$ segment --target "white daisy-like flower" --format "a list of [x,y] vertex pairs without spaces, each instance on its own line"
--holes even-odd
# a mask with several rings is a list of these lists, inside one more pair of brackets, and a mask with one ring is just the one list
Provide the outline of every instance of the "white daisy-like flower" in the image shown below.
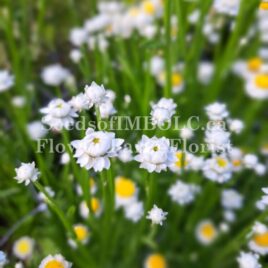
[[62,154],[61,155],[60,160],[60,164],[63,165],[65,165],[69,163],[71,159],[69,153],[65,152]]
[[133,160],[132,151],[130,148],[126,147],[124,148],[123,148],[119,151],[118,156],[119,160],[123,162],[124,163],[125,163],[129,162]]
[[22,262],[18,262],[16,263],[14,268],[24,268],[24,266]]
[[174,161],[169,167],[172,171],[178,174],[181,174],[182,170],[182,169],[187,170],[189,170],[191,166],[192,158],[193,160],[193,155],[187,152],[184,152],[180,150],[175,153],[175,157]]
[[255,166],[254,170],[255,172],[258,176],[262,176],[266,174],[267,169],[265,165],[260,163],[259,163]]
[[88,36],[87,31],[85,29],[76,27],[76,28],[71,29],[69,36],[69,39],[72,44],[73,45],[79,47],[86,43]]
[[107,92],[104,87],[103,85],[99,85],[93,81],[90,86],[86,85],[84,91],[85,89],[85,95],[89,103],[89,107],[90,109],[93,105],[100,106],[100,105],[108,100]]
[[203,171],[204,176],[208,179],[214,181],[221,183],[223,183],[231,179],[232,173],[232,167],[229,160],[224,156],[216,156],[206,160],[204,164]]
[[240,0],[214,0],[213,6],[217,12],[232,16],[236,16],[238,14],[240,6]]
[[228,121],[230,131],[236,134],[240,134],[244,128],[244,124],[242,120],[236,119],[232,119]]
[[242,207],[243,203],[243,196],[237,192],[238,191],[231,189],[227,189],[229,190],[223,190],[221,196],[221,202],[222,206],[226,209],[239,209]]
[[[77,241],[84,245],[88,242],[89,238],[89,231],[87,227],[85,225],[81,224],[75,224],[73,227],[74,232],[76,236]],[[77,246],[77,242],[75,240],[69,239],[68,241],[69,245],[73,248],[76,248]]]
[[4,70],[0,70],[0,92],[3,92],[9,90],[14,84],[14,76],[9,73],[8,71]]
[[168,212],[164,212],[161,208],[158,208],[155,204],[152,209],[149,211],[148,212],[148,216],[147,214],[146,218],[152,221],[152,224],[158,224],[162,226],[163,225],[163,221],[167,220],[166,219],[166,215],[167,217]]
[[128,205],[136,201],[137,199],[138,190],[135,183],[130,179],[122,176],[115,178],[115,191],[116,203],[116,207],[119,207]]
[[205,141],[209,150],[213,152],[218,151],[216,152],[228,150],[231,146],[230,141],[230,133],[226,131],[222,128],[218,126],[214,126],[207,129],[205,133]]
[[200,189],[200,187],[196,185],[192,184],[188,184],[178,180],[177,182],[170,187],[168,193],[171,198],[173,202],[175,202],[180,205],[185,205],[190,203],[193,202],[194,199],[197,193],[199,193]]
[[69,56],[71,60],[75,63],[81,62],[80,61],[83,55],[82,54],[80,50],[78,49],[72,49],[70,52]]
[[70,104],[61,99],[55,99],[51,101],[50,102],[47,107],[40,109],[41,113],[45,114],[42,119],[42,122],[47,125],[51,128],[57,131],[59,131],[63,129],[67,129],[72,126],[75,122],[74,117],[75,119],[78,115],[77,114]]
[[137,222],[143,217],[144,213],[144,207],[142,202],[135,201],[125,206],[124,207],[124,214],[126,218],[135,223]]
[[204,245],[209,245],[214,242],[218,235],[218,231],[212,221],[208,220],[203,220],[197,225],[196,230],[196,237],[199,242]]
[[234,222],[236,220],[236,216],[233,210],[224,210],[223,214],[223,218],[228,222]]
[[31,162],[33,163],[21,163],[21,165],[19,168],[15,168],[16,176],[14,179],[15,179],[19,182],[17,183],[23,183],[26,185],[27,185],[31,182],[33,182],[37,180],[40,174],[40,173],[36,167],[35,169],[35,162]]
[[115,134],[111,132],[99,131],[95,131],[89,127],[86,132],[86,136],[82,139],[71,142],[71,145],[75,148],[75,152],[74,157],[78,158],[77,159],[77,163],[82,167],[84,167],[88,170],[92,168],[96,171],[101,171],[104,169],[110,169],[110,162],[109,157],[116,157],[124,141],[123,139],[119,139],[115,138]]
[[27,125],[27,130],[29,137],[33,140],[38,140],[42,138],[46,135],[48,131],[43,124],[39,121],[33,121]]
[[262,267],[259,262],[259,256],[256,254],[249,252],[247,253],[242,251],[237,259],[238,265],[239,263],[239,268],[260,268]]
[[256,253],[262,255],[267,255],[268,253],[268,228],[264,224],[258,223],[257,222],[257,226],[255,223],[253,230],[252,230],[253,232],[251,240],[250,240],[248,245],[250,249],[251,250]]
[[42,70],[41,77],[44,83],[50,86],[58,86],[67,80],[70,75],[70,71],[59,64],[53,64],[48,66],[47,66]]
[[168,267],[167,262],[165,258],[162,254],[158,253],[153,253],[155,254],[150,254],[145,260],[144,264],[144,268],[166,268]]
[[212,63],[208,62],[201,62],[198,67],[198,79],[201,84],[205,85],[209,84],[212,78],[214,71],[214,65]]
[[6,253],[2,251],[0,251],[0,268],[3,268],[6,263],[7,265],[8,260],[7,259]]
[[246,168],[252,169],[256,168],[255,167],[258,163],[258,157],[256,155],[252,154],[246,154],[243,159],[243,164],[244,164]]
[[150,71],[152,75],[156,76],[161,73],[162,73],[165,67],[165,63],[162,57],[158,56],[155,56],[151,58],[150,63]]
[[113,105],[113,101],[112,103],[110,100],[104,102],[99,105],[100,114],[101,118],[110,118],[108,117],[116,113],[116,110]]
[[210,120],[219,121],[217,120],[222,120],[230,115],[227,109],[225,104],[217,102],[215,102],[205,107],[205,110]]
[[49,255],[43,259],[38,268],[58,267],[61,268],[71,268],[72,266],[72,264],[70,262],[66,261],[64,257],[62,255],[58,254],[54,255]]
[[175,148],[171,147],[168,139],[164,137],[160,138],[154,137],[150,138],[144,135],[143,134],[141,141],[135,146],[138,154],[135,158],[135,160],[141,163],[139,167],[146,169],[151,173],[155,171],[155,172],[159,173],[163,170],[166,170],[168,166],[172,164],[175,160]]
[[255,99],[267,99],[268,97],[268,72],[261,72],[263,73],[259,73],[254,76],[249,77],[246,82],[245,88],[247,95]]
[[178,106],[174,103],[173,99],[161,98],[156,104],[152,104],[152,110],[150,114],[152,118],[152,124],[154,125],[161,126],[165,124],[163,123],[170,122],[171,118],[175,113],[176,107]]
[[[102,205],[100,200],[96,197],[92,197],[90,201],[91,208],[94,215],[94,216],[99,217],[101,215],[102,211]],[[84,219],[88,219],[88,218],[90,214],[90,210],[86,201],[82,201],[79,206],[79,212],[80,216]]]
[[232,149],[228,151],[228,155],[231,161],[232,165],[232,170],[236,172],[241,170],[243,166],[242,164],[243,155],[242,151],[238,148],[233,148],[235,147],[231,148]]
[[76,112],[81,112],[81,111],[89,109],[89,103],[85,95],[86,94],[80,93],[79,94],[73,97],[72,98],[69,102],[69,103],[73,108]]
[[18,258],[22,260],[24,260],[29,259],[32,255],[34,246],[34,242],[35,243],[33,239],[27,236],[25,236],[15,241],[15,242],[13,245],[13,254]]

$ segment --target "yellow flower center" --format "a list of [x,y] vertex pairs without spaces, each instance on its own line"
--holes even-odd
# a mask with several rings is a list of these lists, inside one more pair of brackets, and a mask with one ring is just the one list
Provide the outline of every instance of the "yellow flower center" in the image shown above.
[[177,159],[175,163],[176,167],[181,168],[182,168],[182,166],[186,167],[189,163],[189,161],[187,161],[184,157],[184,164],[183,161],[183,153],[181,152],[177,152],[176,155],[176,159]]
[[239,160],[233,160],[232,163],[234,167],[238,167],[241,166],[241,161]]
[[95,182],[93,178],[89,178],[89,182],[90,188],[91,189],[95,186]]
[[154,150],[155,152],[159,150],[158,146],[154,146],[153,148],[153,152]]
[[257,245],[261,247],[268,247],[268,232],[266,232],[262,234],[258,234],[254,236],[254,240]]
[[209,223],[205,224],[204,223],[204,226],[202,226],[201,230],[201,234],[206,238],[210,238],[209,239],[213,237],[214,237],[215,233],[215,229],[213,225]]
[[262,2],[261,4],[260,2],[259,8],[263,10],[268,10],[268,2]]
[[260,58],[256,57],[257,58],[253,58],[248,61],[247,65],[249,70],[253,72],[255,72],[259,71],[262,64],[262,60]]
[[29,241],[25,240],[23,240],[19,242],[17,246],[18,251],[23,254],[28,253],[30,250],[30,245]]
[[143,9],[145,13],[152,15],[155,13],[155,8],[152,2],[150,1],[145,1],[143,4]]
[[264,90],[268,90],[268,74],[259,74],[261,75],[257,75],[255,79],[255,82],[258,87]]
[[88,232],[87,228],[81,225],[78,225],[74,227],[74,231],[78,240],[81,241],[85,240],[88,236]]
[[117,195],[124,198],[128,198],[133,196],[135,192],[135,184],[129,179],[122,177],[121,177],[116,180],[115,190]]
[[63,266],[62,262],[56,260],[52,260],[50,261],[46,264],[44,268],[64,268],[64,264]]
[[93,141],[94,144],[98,144],[100,141],[100,139],[98,138],[94,138]]
[[182,83],[182,76],[178,73],[173,73],[171,79],[172,81],[172,85],[175,86],[180,86]]
[[147,260],[147,264],[148,268],[166,268],[167,266],[165,258],[162,255],[158,254],[154,254],[150,256],[149,256]]
[[95,213],[99,210],[100,206],[100,203],[98,199],[94,197],[92,198],[91,199],[91,207],[94,213]]
[[218,156],[217,161],[218,166],[223,168],[227,166],[227,161],[224,159],[219,157]]

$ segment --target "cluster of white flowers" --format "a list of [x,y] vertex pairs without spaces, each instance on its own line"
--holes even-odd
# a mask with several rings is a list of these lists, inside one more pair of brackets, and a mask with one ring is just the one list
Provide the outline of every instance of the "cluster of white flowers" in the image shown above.
[[227,14],[225,15],[235,16],[238,14],[240,6],[240,0],[214,0],[214,4],[213,6],[218,13]]

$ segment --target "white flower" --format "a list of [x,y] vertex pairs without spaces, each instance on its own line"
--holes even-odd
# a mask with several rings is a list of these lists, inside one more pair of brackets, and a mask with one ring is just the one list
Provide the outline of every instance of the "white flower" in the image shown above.
[[16,177],[15,178],[18,182],[19,183],[25,183],[25,185],[28,185],[31,181],[33,182],[37,180],[40,173],[36,167],[35,169],[35,162],[31,162],[33,163],[21,163],[21,165],[19,168],[15,168],[16,173]]
[[102,118],[107,118],[112,115],[116,113],[116,109],[114,108],[113,103],[109,100],[107,101],[106,101],[100,104],[99,108],[100,112],[101,119]]
[[258,163],[255,167],[254,169],[257,175],[261,176],[265,175],[266,171],[266,166],[262,164]]
[[70,59],[75,63],[77,63],[81,60],[82,56],[82,54],[80,50],[78,49],[72,49],[69,55]]
[[7,262],[7,258],[6,254],[2,251],[0,251],[0,268],[4,267],[4,266]]
[[243,203],[243,196],[236,191],[231,189],[229,190],[223,190],[222,192],[221,199],[221,203],[224,208],[229,209],[238,209],[242,207]]
[[154,104],[152,104],[152,110],[150,114],[152,118],[152,123],[153,125],[162,126],[164,123],[169,122],[170,122],[171,118],[175,113],[175,110],[177,106],[174,102],[173,99],[171,99],[161,98],[158,103]]
[[214,224],[209,220],[203,220],[197,225],[196,230],[196,236],[199,242],[204,245],[208,245],[212,243],[217,238],[218,234],[218,232]]
[[82,45],[87,42],[88,35],[85,29],[81,28],[72,28],[69,37],[69,39],[72,44],[73,45],[78,47]]
[[181,205],[189,204],[189,203],[193,202],[194,199],[196,195],[200,190],[200,187],[196,185],[192,184],[188,184],[179,180],[173,185],[172,185],[168,191],[168,193],[173,201]]
[[93,106],[94,105],[99,106],[106,101],[107,101],[107,92],[103,86],[103,85],[100,86],[94,82],[92,82],[90,86],[86,85],[85,88],[85,95],[89,103],[89,108]]
[[70,161],[70,157],[69,153],[66,152],[62,154],[60,158],[60,164],[65,165],[69,163]]
[[167,217],[168,212],[164,212],[161,208],[158,208],[155,204],[152,209],[149,211],[148,212],[148,216],[147,214],[146,218],[152,221],[152,224],[157,224],[162,225],[164,220],[166,220],[166,215]]
[[45,258],[43,259],[38,268],[45,268],[49,267],[53,265],[56,267],[65,268],[71,268],[72,266],[73,265],[69,262],[67,262],[63,256],[59,254],[55,254],[57,255],[49,255]]
[[116,139],[115,134],[111,132],[99,131],[95,131],[89,127],[86,132],[86,136],[81,140],[76,140],[70,143],[75,148],[75,152],[74,157],[78,158],[77,159],[77,163],[82,167],[84,167],[88,170],[92,168],[96,171],[101,171],[104,169],[110,169],[110,162],[109,158],[117,156],[118,152],[121,148],[121,146],[124,141],[123,139]]
[[124,163],[125,163],[129,162],[133,160],[132,151],[130,148],[124,147],[126,148],[123,148],[119,151],[118,156],[119,160],[123,162]]
[[78,240],[81,244],[85,245],[88,242],[89,238],[89,231],[87,227],[85,225],[81,224],[75,224],[73,227],[74,232],[76,236],[77,241],[75,240],[71,239],[68,240],[69,245],[73,248],[77,248],[77,243]]
[[228,222],[234,222],[236,218],[236,216],[234,212],[232,211],[234,210],[224,210],[223,215],[224,219]]
[[257,222],[253,227],[253,232],[251,240],[250,240],[248,245],[250,249],[251,250],[258,254],[263,255],[267,255],[268,253],[268,227],[263,224]]
[[32,140],[37,140],[44,137],[47,133],[48,132],[46,128],[44,126],[40,121],[33,121],[27,125],[27,130],[28,134]]
[[212,127],[207,129],[205,133],[205,141],[207,145],[209,150],[213,152],[217,151],[224,151],[230,148],[230,133],[226,131],[220,127],[216,126],[214,126]]
[[125,217],[135,223],[139,221],[144,214],[144,210],[143,203],[141,202],[133,202],[128,205],[124,207],[124,211]]
[[214,69],[214,67],[212,63],[208,62],[201,62],[198,67],[198,79],[202,84],[206,85],[210,82],[213,75]]
[[16,96],[12,98],[12,105],[15,107],[20,108],[25,106],[26,100],[24,96]]
[[11,88],[14,84],[14,76],[9,73],[8,71],[4,70],[0,70],[0,92],[3,92]]
[[34,240],[31,238],[27,236],[25,236],[15,241],[15,242],[13,246],[13,254],[18,258],[22,260],[25,260],[31,257],[33,252],[34,244]]
[[[43,192],[39,192],[37,195],[37,197],[38,201],[42,202],[46,202],[47,201],[47,197],[46,196]],[[55,192],[53,191],[51,187],[47,186],[45,188],[46,193],[51,197],[54,197],[55,196]]]
[[14,268],[24,268],[24,266],[22,262],[18,262],[16,263]]
[[258,162],[258,159],[256,155],[252,154],[246,154],[243,159],[243,162],[246,168],[253,169],[254,169]]
[[231,165],[228,159],[224,156],[216,156],[206,160],[204,164],[203,171],[204,176],[208,179],[214,181],[221,183],[223,183],[231,179],[232,174],[231,169]]
[[228,112],[225,104],[217,102],[215,102],[205,107],[205,110],[210,120],[214,120],[216,121],[221,120],[227,117],[228,117],[229,113]]
[[194,134],[193,135],[193,130],[189,127],[183,127],[180,131],[180,136],[182,139],[186,139],[187,140],[192,138]]
[[49,103],[47,107],[41,109],[40,112],[46,115],[41,119],[43,123],[48,125],[49,127],[58,131],[62,130],[63,128],[67,129],[75,123],[74,118],[78,116],[75,111],[71,106],[70,104],[61,99],[54,99]]
[[238,258],[237,259],[238,265],[239,263],[239,268],[259,268],[263,267],[259,264],[258,259],[259,261],[259,256],[250,252],[246,253],[244,252],[240,252],[240,254]]
[[233,120],[229,120],[229,123],[228,121],[230,131],[236,133],[236,134],[240,134],[244,128],[244,124],[243,121],[242,121],[238,119],[231,119]]
[[156,76],[162,72],[163,72],[163,71],[165,67],[165,63],[163,59],[164,58],[162,58],[158,56],[155,56],[151,58],[150,63],[150,71],[152,75]]
[[152,137],[154,138],[149,138],[143,134],[141,141],[135,146],[138,154],[135,158],[135,160],[141,163],[139,167],[147,169],[151,173],[154,171],[159,173],[163,170],[166,170],[168,166],[172,164],[175,160],[175,148],[170,147],[170,142],[167,138],[161,137],[163,138]]
[[214,2],[213,6],[217,12],[222,13],[228,15],[235,16],[238,14],[240,5],[240,0],[214,0]]
[[86,110],[90,108],[89,105],[89,103],[85,95],[86,94],[80,93],[77,95],[72,97],[72,98],[69,102],[69,103],[73,108],[76,112],[81,112],[82,110]]
[[246,81],[246,85],[245,88],[247,95],[255,99],[260,99],[260,100],[268,98],[268,73],[266,72],[264,73],[259,73],[254,76],[249,77]]
[[[101,215],[102,211],[102,205],[99,199],[95,197],[92,197],[90,201],[91,208],[94,215],[94,216],[99,217]],[[80,216],[84,219],[88,219],[90,212],[88,205],[86,201],[82,201],[79,205],[79,212]]]
[[54,64],[47,66],[42,70],[41,77],[44,83],[50,86],[58,86],[62,83],[66,81],[70,75],[70,74],[69,70],[63,67],[59,64]]

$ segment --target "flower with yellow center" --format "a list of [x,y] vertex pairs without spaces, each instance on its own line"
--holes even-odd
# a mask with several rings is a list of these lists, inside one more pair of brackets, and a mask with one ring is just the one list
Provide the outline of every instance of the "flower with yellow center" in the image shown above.
[[186,169],[186,170],[190,168],[190,164],[192,159],[193,159],[193,155],[187,152],[177,151],[175,155],[175,159],[174,163],[170,165],[170,169],[174,172],[180,174],[182,170],[182,169]]
[[258,73],[255,75],[246,80],[246,84],[245,89],[247,94],[251,97],[255,99],[267,99],[268,97],[268,73],[266,72],[261,72],[263,73]]
[[185,159],[185,154],[184,154],[181,152],[177,152],[176,155],[176,161],[175,163],[176,167],[180,168],[181,169],[182,167],[186,167],[189,163],[190,162]]
[[241,160],[232,160],[232,163],[235,168],[236,166],[236,168],[241,166]]
[[130,179],[125,177],[119,176],[121,177],[117,177],[115,181],[115,187],[116,201],[117,207],[123,206],[131,203],[135,200],[136,200],[137,195],[137,191],[135,183]]
[[217,157],[216,160],[218,166],[222,168],[225,168],[228,164],[227,160],[223,158],[219,157]]
[[253,58],[249,60],[248,59],[247,66],[248,70],[252,72],[256,72],[260,70],[261,67],[263,62],[262,61],[259,57],[254,57],[256,58]]
[[181,85],[183,80],[181,74],[179,73],[173,73],[171,77],[172,85],[173,87],[177,87]]
[[147,257],[145,261],[145,268],[165,268],[167,267],[167,263],[165,258],[162,254],[156,253],[154,254],[152,254]]
[[268,247],[268,232],[267,232],[260,234],[256,234],[253,238],[254,241],[258,246],[263,247]]
[[89,233],[88,228],[84,225],[81,224],[77,224],[73,226],[74,230],[74,231],[76,235],[77,240],[83,244],[87,243],[89,237]]
[[24,260],[30,258],[33,252],[34,242],[34,240],[27,236],[23,236],[25,237],[22,237],[16,241],[15,242],[13,246],[13,254],[18,258]]
[[[90,201],[91,207],[91,209],[93,213],[96,217],[100,216],[101,212],[102,212],[102,208],[101,203],[99,199],[95,197],[92,197]],[[79,206],[79,212],[81,217],[85,219],[88,219],[90,211],[90,210],[86,201],[82,201]]]
[[143,2],[142,5],[142,9],[146,14],[150,15],[154,15],[156,11],[156,9],[153,3],[151,2],[153,1],[147,0]]
[[91,200],[91,207],[94,214],[98,214],[99,210],[100,212],[101,207],[99,199],[95,197],[92,197]]
[[199,223],[196,229],[196,236],[200,243],[207,245],[211,244],[216,238],[218,233],[213,223],[209,220],[206,220]]
[[259,9],[268,11],[268,2],[261,2],[259,6]]
[[[183,77],[181,73],[177,71],[176,71],[171,74],[171,78],[172,92],[175,93],[180,93],[183,89],[184,84]],[[166,74],[165,72],[161,72],[157,77],[160,84],[164,86],[166,83]]]
[[255,222],[254,226],[253,227],[253,235],[251,240],[250,240],[248,245],[251,250],[258,254],[263,255],[267,255],[268,253],[268,230],[267,226],[259,222]]
[[267,90],[268,92],[268,74],[260,74],[256,76],[255,79],[255,83],[257,87],[263,90]]
[[53,256],[52,255],[48,255],[47,257],[43,259],[39,266],[39,268],[71,268],[72,264],[66,261],[62,255],[58,254],[57,254]]

